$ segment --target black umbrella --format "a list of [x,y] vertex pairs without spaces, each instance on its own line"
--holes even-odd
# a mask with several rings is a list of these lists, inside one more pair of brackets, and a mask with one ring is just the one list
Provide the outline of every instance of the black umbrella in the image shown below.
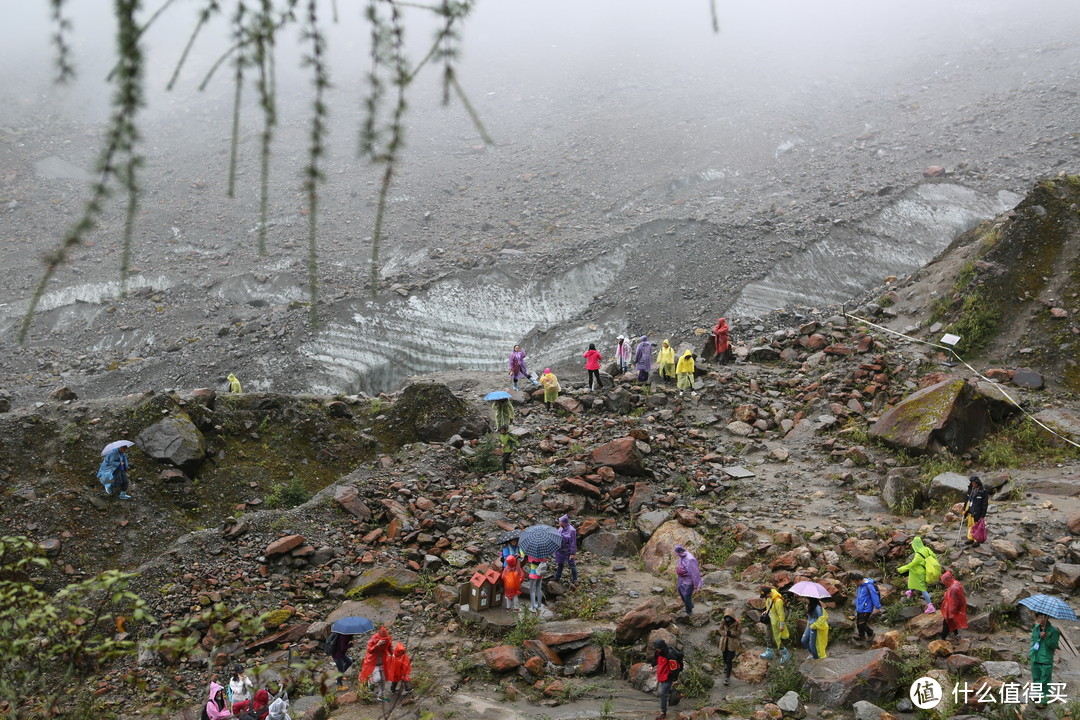
[[522,531],[518,529],[505,532],[498,540],[498,544],[505,544],[518,539],[521,535]]
[[530,556],[536,558],[548,558],[555,554],[562,546],[563,540],[557,528],[544,524],[539,524],[530,527],[521,532],[518,543],[520,549]]

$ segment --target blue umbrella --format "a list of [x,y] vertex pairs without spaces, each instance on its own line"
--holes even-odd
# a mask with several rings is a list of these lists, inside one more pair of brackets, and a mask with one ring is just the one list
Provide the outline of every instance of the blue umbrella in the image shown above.
[[1073,620],[1078,620],[1077,616],[1070,606],[1063,601],[1055,597],[1043,594],[1037,594],[1020,600],[1019,604],[1029,608],[1038,614],[1045,614],[1054,619]]
[[371,632],[374,628],[374,624],[372,620],[365,617],[354,616],[340,619],[335,622],[331,627],[331,631],[344,635],[357,635]]
[[485,401],[492,401],[506,399],[511,399],[512,397],[510,393],[505,391],[494,391],[487,394],[484,398]]
[[537,524],[523,530],[518,540],[518,547],[529,556],[542,559],[551,557],[562,547],[563,539],[557,528],[544,524]]

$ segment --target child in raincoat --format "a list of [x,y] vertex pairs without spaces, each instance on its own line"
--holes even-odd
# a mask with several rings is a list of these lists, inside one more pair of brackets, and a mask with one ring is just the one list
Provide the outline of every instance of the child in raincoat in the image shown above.
[[498,439],[502,455],[501,460],[503,473],[507,472],[513,451],[519,443],[518,439],[510,432],[508,427],[503,426],[499,428]]
[[204,708],[203,717],[207,720],[226,720],[233,717],[233,715],[225,694],[223,686],[215,682],[211,682],[209,688],[209,696]]
[[515,416],[515,410],[511,399],[507,398],[493,401],[491,407],[492,417],[494,421],[494,427],[499,428],[511,425]]
[[544,401],[547,409],[552,410],[552,404],[558,399],[560,388],[558,379],[549,368],[544,370],[544,374],[540,378],[540,383],[544,389]]
[[528,565],[529,589],[530,593],[530,610],[538,614],[541,611],[543,595],[542,586],[543,575],[547,571],[548,563],[546,559],[536,558],[529,556],[527,557]]
[[387,659],[386,667],[387,679],[391,682],[390,693],[396,693],[400,690],[406,694],[412,692],[411,683],[411,660],[403,643],[397,642]]
[[104,456],[99,468],[97,475],[104,488],[107,495],[112,495],[114,490],[118,491],[118,497],[122,500],[130,500],[134,499],[127,492],[129,486],[128,471],[131,467],[127,447],[121,446],[112,450]]
[[501,575],[504,586],[504,608],[509,611],[520,612],[520,599],[521,585],[524,579],[524,573],[515,553],[504,557],[504,567]]
[[[760,597],[766,599],[765,609],[762,613],[762,622],[768,621],[771,628],[773,640],[781,656],[780,662],[784,664],[790,657],[790,652],[782,646],[782,641],[791,637],[786,625],[786,617],[783,599],[778,590],[769,586],[761,586],[760,591]],[[773,648],[768,648],[760,656],[766,659],[771,659],[776,656]]]
[[657,357],[658,371],[660,378],[668,382],[676,378],[674,348],[672,348],[668,339],[663,340],[663,341]]
[[825,652],[828,639],[828,631],[827,614],[819,599],[811,597],[807,598],[808,602],[807,613],[807,624],[800,642],[810,654],[810,659],[820,659],[826,657]]
[[928,614],[936,612],[932,599],[927,589],[926,572],[926,560],[934,553],[931,549],[925,546],[921,538],[917,535],[911,543],[913,558],[908,564],[898,567],[897,571],[901,574],[907,573],[908,578],[907,582],[908,588],[904,595],[910,599],[915,591],[919,591],[926,605],[924,612]]
[[697,393],[693,391],[695,371],[695,358],[691,350],[686,350],[678,362],[677,369],[677,386],[680,391],[680,395],[687,390],[691,390],[695,397]]
[[631,353],[630,344],[623,335],[618,335],[616,349],[614,354],[620,370],[620,374],[625,374],[628,370],[632,354]]
[[945,571],[941,576],[941,581],[946,589],[941,604],[941,609],[943,621],[941,640],[948,640],[950,632],[958,638],[959,630],[968,628],[966,598],[962,584],[954,578],[950,571]]

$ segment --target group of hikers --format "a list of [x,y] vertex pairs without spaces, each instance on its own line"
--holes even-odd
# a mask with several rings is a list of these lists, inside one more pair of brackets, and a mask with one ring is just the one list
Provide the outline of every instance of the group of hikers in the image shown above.
[[209,687],[209,695],[201,714],[201,720],[290,720],[288,694],[280,687],[276,693],[264,686],[255,691],[253,681],[244,672],[243,666],[236,664],[227,684],[223,686],[217,682],[210,682]]
[[[550,571],[551,559],[530,556],[518,545],[516,537],[511,536],[503,543],[501,551],[504,609],[511,612],[519,612],[521,589],[527,574],[530,604],[529,611],[540,614],[543,608],[543,580]],[[558,519],[558,530],[562,542],[553,557],[556,567],[553,577],[555,581],[561,581],[565,567],[569,567],[572,584],[578,583],[577,552],[577,529],[572,525],[569,515],[565,514]]]
[[[366,683],[372,688],[373,694],[379,701],[385,702],[390,700],[385,691],[388,681],[391,694],[412,693],[412,662],[403,642],[394,642],[386,626],[381,626],[368,640],[358,676],[360,684]],[[338,690],[347,690],[347,671],[355,662],[347,655],[354,636],[349,634],[331,633],[326,642],[328,653],[334,661],[339,674]]]

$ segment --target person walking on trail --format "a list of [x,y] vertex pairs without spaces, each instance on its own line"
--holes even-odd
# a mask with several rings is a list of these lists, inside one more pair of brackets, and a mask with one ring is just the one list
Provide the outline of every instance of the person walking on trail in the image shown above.
[[500,428],[504,426],[511,426],[516,413],[512,400],[508,398],[493,400],[491,408],[495,428]]
[[360,683],[368,682],[377,688],[377,696],[379,700],[384,702],[388,699],[385,695],[384,691],[386,676],[386,667],[387,657],[391,649],[392,638],[385,626],[381,626],[377,632],[369,639],[359,675]]
[[552,404],[559,398],[560,385],[558,379],[550,369],[545,369],[543,374],[540,378],[540,383],[544,389],[544,401],[548,410],[552,410]]
[[627,373],[632,355],[629,343],[623,335],[617,335],[617,345],[614,353],[621,374]]
[[1050,690],[1055,652],[1058,648],[1061,636],[1060,631],[1049,622],[1049,616],[1045,614],[1036,614],[1036,623],[1032,630],[1029,654],[1032,680],[1032,696],[1037,691],[1040,698],[1039,705],[1045,707]]
[[[979,476],[972,476],[969,480],[964,512],[967,522],[967,539],[966,544],[978,545],[985,541],[986,537],[985,517],[987,513],[989,496]],[[976,524],[981,526],[976,528]]]
[[668,383],[675,379],[676,375],[675,362],[675,349],[671,347],[669,339],[664,339],[662,343],[657,355],[658,374],[661,379]]
[[691,391],[692,396],[698,395],[694,389],[695,367],[695,357],[691,350],[687,349],[679,360],[676,371],[678,376],[677,386],[681,395],[687,390]]
[[741,638],[741,625],[733,608],[726,609],[719,630],[719,647],[724,664],[724,685],[729,687],[735,658],[743,649]]
[[387,659],[387,679],[391,682],[390,690],[393,695],[400,692],[407,694],[412,692],[411,681],[411,660],[403,643],[397,641]]
[[875,634],[870,625],[870,621],[874,615],[880,613],[881,609],[880,595],[874,579],[864,576],[858,586],[855,603],[856,617],[857,639],[862,640],[873,640]]
[[[761,586],[759,594],[766,602],[765,607],[761,615],[761,622],[768,623],[771,629],[773,641],[780,654],[780,662],[785,663],[791,655],[787,648],[783,647],[783,641],[789,638],[790,634],[786,624],[786,616],[783,598],[776,588],[769,586]],[[761,657],[769,660],[777,656],[771,647],[761,654]]]
[[602,356],[596,349],[595,344],[590,343],[587,351],[583,355],[586,361],[585,368],[587,372],[588,380],[588,387],[591,392],[594,388],[594,381],[596,390],[602,389],[603,385],[600,375],[600,371]]
[[678,559],[676,567],[677,583],[676,588],[684,603],[687,617],[691,616],[694,605],[692,598],[694,592],[702,587],[703,583],[699,568],[699,564],[694,555],[681,545],[674,546],[674,552]]
[[911,561],[905,565],[898,567],[897,571],[901,574],[907,573],[907,589],[904,594],[909,599],[913,597],[914,592],[919,592],[926,605],[923,613],[930,614],[936,611],[927,588],[926,571],[926,565],[928,558],[934,553],[931,549],[925,546],[921,538],[916,535],[911,544],[913,555]]
[[512,453],[519,443],[518,439],[510,432],[509,427],[505,425],[499,428],[498,435],[498,440],[501,451],[501,458],[502,472],[507,473],[511,461]]
[[642,335],[635,351],[635,365],[638,372],[638,382],[648,382],[652,367],[652,363],[653,343],[649,341],[647,335]]
[[524,580],[524,574],[516,554],[504,556],[504,567],[501,575],[504,587],[504,607],[507,611],[520,612],[520,600],[521,586]]
[[948,640],[950,633],[955,637],[959,638],[959,630],[967,628],[967,608],[965,592],[961,583],[955,579],[950,571],[946,571],[941,574],[941,581],[945,588],[945,592],[941,602],[941,610],[943,621],[941,636],[941,640]]
[[535,613],[541,613],[543,596],[542,586],[543,576],[547,572],[548,564],[548,560],[527,556],[530,598],[530,610]]
[[810,659],[818,659],[817,647],[817,631],[814,625],[819,618],[823,617],[824,609],[819,599],[814,597],[807,597],[807,606],[806,625],[800,641],[802,646],[810,653]]
[[128,452],[128,446],[120,446],[111,450],[104,456],[98,471],[97,476],[103,485],[106,495],[112,495],[115,490],[120,500],[133,500],[132,496],[127,493],[129,485],[128,476],[128,471],[131,467]]
[[346,672],[354,663],[353,659],[348,656],[348,651],[354,639],[352,635],[342,634],[338,634],[332,649],[331,656],[340,675],[338,681],[339,688],[344,689],[347,685]]
[[722,364],[726,363],[729,359],[730,350],[729,337],[730,328],[725,318],[721,317],[714,328],[712,338],[716,361]]
[[565,565],[569,565],[571,573],[571,582],[576,584],[578,580],[578,573],[576,563],[577,539],[577,529],[571,524],[569,516],[565,514],[559,518],[559,533],[562,537],[562,545],[556,553],[555,558],[557,564],[554,579],[559,582]]
[[658,689],[660,708],[655,720],[664,720],[667,716],[667,709],[672,690],[672,686],[678,674],[681,670],[681,664],[676,656],[678,652],[671,649],[663,639],[656,639],[653,645],[655,652],[656,677],[658,684]]
[[526,353],[519,345],[515,345],[508,359],[508,372],[510,376],[514,390],[519,390],[518,382],[523,379],[530,379],[528,373],[526,362]]

